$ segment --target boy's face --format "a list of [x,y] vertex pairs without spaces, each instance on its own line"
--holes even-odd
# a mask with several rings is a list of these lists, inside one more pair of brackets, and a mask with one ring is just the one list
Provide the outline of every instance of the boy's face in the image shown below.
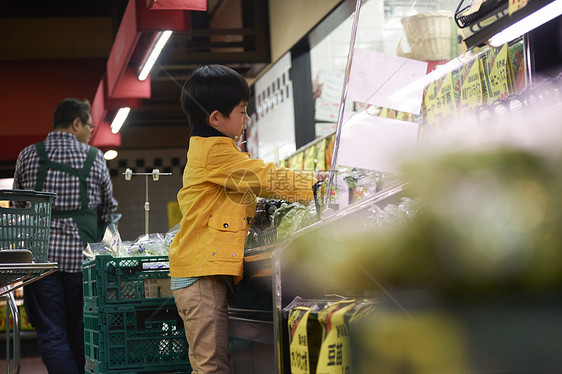
[[246,127],[246,123],[250,120],[246,112],[247,108],[247,103],[242,102],[234,107],[230,114],[228,118],[221,114],[223,113],[218,112],[219,119],[217,128],[220,132],[236,141],[243,133]]

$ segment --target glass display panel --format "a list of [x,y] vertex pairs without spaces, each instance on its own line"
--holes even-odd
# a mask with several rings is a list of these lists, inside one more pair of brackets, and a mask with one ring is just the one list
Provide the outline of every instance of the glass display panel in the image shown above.
[[337,210],[400,183],[399,168],[401,157],[420,143],[438,134],[456,120],[476,119],[483,107],[507,98],[525,88],[526,80],[523,39],[494,48],[489,46],[467,49],[464,39],[475,32],[475,28],[458,23],[455,17],[459,5],[458,1],[388,1],[370,0],[357,2],[357,11],[311,50],[311,65],[314,89],[316,132],[321,141],[316,143],[316,170],[331,170],[330,181],[322,193],[330,195],[330,204]]

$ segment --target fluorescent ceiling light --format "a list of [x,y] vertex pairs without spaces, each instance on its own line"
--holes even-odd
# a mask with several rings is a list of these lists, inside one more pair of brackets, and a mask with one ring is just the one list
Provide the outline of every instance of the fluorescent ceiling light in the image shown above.
[[148,57],[141,66],[140,72],[138,78],[139,80],[144,81],[148,76],[152,68],[163,48],[173,32],[169,30],[167,30],[162,32],[158,32],[154,40],[154,42],[149,49]]
[[13,187],[13,178],[1,178],[0,181],[0,189],[12,189]]
[[116,158],[118,154],[119,153],[115,150],[109,150],[104,153],[104,158],[107,160],[112,160]]
[[543,7],[493,36],[489,40],[489,44],[494,47],[498,47],[515,39],[536,28],[562,14],[562,0],[556,0]]
[[128,115],[130,111],[130,107],[122,107],[124,108],[120,108],[111,124],[111,130],[114,134],[118,133]]

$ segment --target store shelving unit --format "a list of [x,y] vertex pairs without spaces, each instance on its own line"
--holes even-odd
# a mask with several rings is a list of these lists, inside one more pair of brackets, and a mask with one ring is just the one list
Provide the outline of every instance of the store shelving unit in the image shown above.
[[[423,279],[397,264],[387,270],[396,272],[392,281],[377,272],[377,268],[354,259],[353,234],[363,235],[363,240],[372,240],[363,249],[376,251],[378,237],[367,230],[369,209],[374,206],[381,208],[389,204],[395,204],[403,197],[411,197],[407,184],[392,185],[374,196],[324,216],[322,220],[295,233],[288,239],[269,246],[246,250],[244,284],[262,300],[271,298],[273,315],[266,314],[262,307],[247,303],[239,312],[248,316],[257,311],[262,311],[269,326],[273,325],[273,336],[262,323],[260,337],[273,346],[275,357],[273,370],[277,373],[290,373],[289,337],[286,308],[296,297],[313,300],[334,300],[341,297],[349,299],[358,298],[376,299],[378,305],[374,325],[365,325],[363,331],[354,331],[357,351],[352,352],[357,365],[374,364],[388,372],[397,372],[426,364],[445,372],[520,370],[554,372],[559,360],[548,359],[561,345],[552,332],[561,327],[558,316],[562,307],[559,288],[544,290],[538,293],[506,288],[500,283],[491,285],[484,293],[471,287],[472,278],[454,288],[445,274],[427,276],[431,281],[412,284],[411,279]],[[511,91],[507,102],[483,103],[476,111],[477,118],[499,112],[513,102],[537,102],[532,92]],[[525,88],[534,83],[533,68],[533,52],[526,36],[511,44],[519,43],[522,48]],[[377,356],[397,337],[410,342],[385,356]],[[422,348],[427,350],[428,362],[415,361],[416,355]],[[472,59],[485,57],[486,49],[474,52]],[[393,327],[393,335],[385,336],[384,325]],[[443,259],[429,258],[424,264],[438,263]],[[260,324],[249,317],[246,321],[251,327]],[[559,90],[550,96],[559,98]],[[271,286],[271,293],[266,291],[268,282]],[[342,131],[340,118],[337,131]],[[336,170],[338,166],[333,164],[330,170]],[[408,269],[423,272],[428,269]],[[415,244],[410,252],[415,255]],[[257,339],[248,335],[247,340]],[[458,60],[466,60],[469,54]],[[452,252],[459,249],[451,247]]]
[[[229,312],[231,338],[243,339],[258,347],[268,346],[268,350],[254,349],[254,356],[247,361],[259,365],[268,364],[267,369],[272,372],[289,373],[287,322],[282,310],[297,296],[306,299],[330,299],[335,292],[342,297],[352,298],[357,296],[370,297],[374,295],[376,286],[366,273],[362,277],[362,285],[358,287],[347,287],[345,282],[338,283],[337,274],[334,274],[333,283],[318,286],[313,274],[302,271],[302,267],[313,266],[317,271],[322,272],[330,258],[323,256],[316,256],[311,253],[323,252],[314,247],[315,238],[328,232],[332,235],[336,235],[350,226],[360,226],[368,222],[371,209],[375,206],[382,208],[389,204],[397,204],[407,193],[407,183],[395,182],[375,195],[335,212],[321,221],[296,232],[286,239],[271,245],[245,250],[244,278],[236,290],[236,299],[231,301]],[[314,263],[305,263],[300,256],[307,258]],[[311,254],[305,254],[310,248]]]

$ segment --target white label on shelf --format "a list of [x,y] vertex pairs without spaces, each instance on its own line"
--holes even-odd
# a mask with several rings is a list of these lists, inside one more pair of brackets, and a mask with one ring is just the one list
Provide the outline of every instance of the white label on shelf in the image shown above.
[[170,287],[171,287],[171,278],[158,278],[156,279],[144,279],[145,298],[152,298],[173,297],[172,291]]

